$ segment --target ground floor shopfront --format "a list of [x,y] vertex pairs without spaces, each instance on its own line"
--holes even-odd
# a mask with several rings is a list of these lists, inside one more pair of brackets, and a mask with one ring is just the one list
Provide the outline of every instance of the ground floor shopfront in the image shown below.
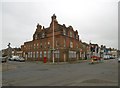
[[82,56],[80,51],[79,50],[71,49],[55,49],[57,50],[52,51],[54,50],[47,50],[33,51],[29,51],[23,52],[23,57],[27,60],[39,61],[43,61],[45,57],[46,59],[47,57],[47,60],[48,62],[53,61],[53,55],[54,57],[54,61],[57,62],[66,62],[79,60],[81,57]]

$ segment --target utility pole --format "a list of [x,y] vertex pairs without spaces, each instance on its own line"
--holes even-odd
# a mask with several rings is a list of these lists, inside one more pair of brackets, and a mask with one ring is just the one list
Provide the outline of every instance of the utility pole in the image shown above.
[[10,43],[6,46],[8,46],[8,60],[11,56],[11,50]]
[[54,18],[53,20],[53,64],[54,62]]

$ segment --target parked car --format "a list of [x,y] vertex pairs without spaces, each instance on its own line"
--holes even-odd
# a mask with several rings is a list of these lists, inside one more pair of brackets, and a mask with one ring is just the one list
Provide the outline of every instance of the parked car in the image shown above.
[[110,55],[110,59],[115,59],[115,57],[111,56]]
[[14,58],[10,58],[7,60],[11,61],[14,61]]
[[104,55],[103,59],[104,57],[104,60],[109,60],[110,58],[110,56],[108,55]]
[[22,57],[20,57],[18,61],[23,62],[25,62],[25,59]]
[[20,56],[11,56],[13,57],[9,58],[9,61],[18,61],[19,57]]

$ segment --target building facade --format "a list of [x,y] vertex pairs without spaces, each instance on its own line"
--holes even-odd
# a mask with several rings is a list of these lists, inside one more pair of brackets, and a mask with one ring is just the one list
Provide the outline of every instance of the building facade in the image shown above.
[[49,27],[47,28],[45,28],[45,27],[38,24],[37,23],[37,27],[35,33],[33,35],[33,39],[32,41],[24,42],[24,45],[21,46],[21,50],[23,51],[23,57],[27,60],[36,60],[43,61],[43,60],[46,56],[47,60],[48,61],[52,61],[54,56],[54,60],[59,62],[64,61],[64,62],[69,61],[76,60],[80,59],[80,55],[81,45],[82,44],[80,40],[79,39],[78,31],[76,30],[75,32],[72,26],[66,27],[65,24],[62,25],[58,23],[57,19],[56,18],[55,13],[51,18],[51,22]]

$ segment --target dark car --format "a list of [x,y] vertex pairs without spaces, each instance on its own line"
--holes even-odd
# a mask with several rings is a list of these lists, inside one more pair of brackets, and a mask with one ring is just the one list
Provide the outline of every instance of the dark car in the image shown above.
[[2,61],[0,62],[5,63],[7,62],[7,57],[2,57]]
[[111,56],[110,59],[115,59],[115,58]]

